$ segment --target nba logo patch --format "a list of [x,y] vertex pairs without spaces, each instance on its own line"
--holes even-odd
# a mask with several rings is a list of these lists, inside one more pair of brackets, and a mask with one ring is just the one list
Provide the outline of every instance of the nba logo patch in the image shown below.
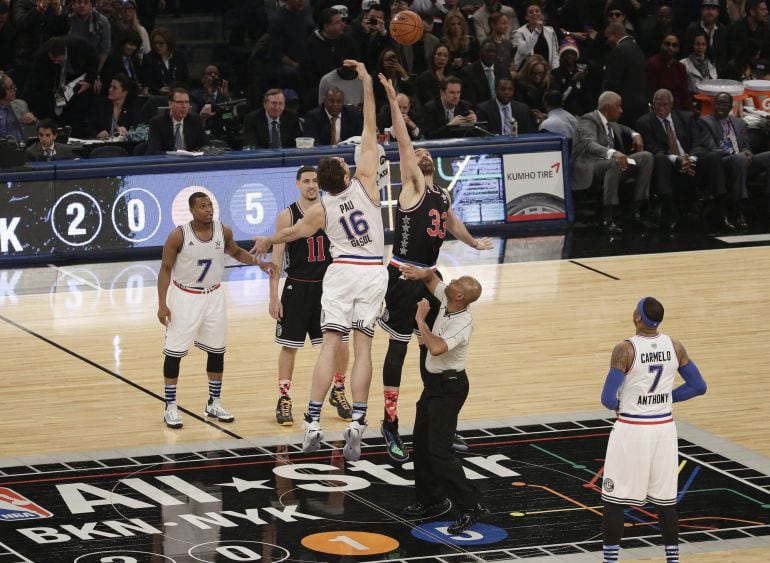
[[34,519],[49,518],[53,516],[53,514],[25,497],[8,488],[0,487],[0,521],[10,521]]

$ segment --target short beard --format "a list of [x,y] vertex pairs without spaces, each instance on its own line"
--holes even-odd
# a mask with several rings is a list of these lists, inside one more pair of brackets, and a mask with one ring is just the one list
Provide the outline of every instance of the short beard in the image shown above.
[[432,175],[435,171],[435,167],[432,161],[427,161],[421,160],[417,163],[423,175]]

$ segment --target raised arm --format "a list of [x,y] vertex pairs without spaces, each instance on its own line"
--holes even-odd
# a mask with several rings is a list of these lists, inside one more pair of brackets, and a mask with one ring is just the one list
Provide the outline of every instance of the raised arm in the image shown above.
[[379,152],[377,147],[376,128],[376,111],[373,90],[372,79],[363,63],[347,59],[342,64],[357,70],[358,78],[362,81],[364,94],[363,111],[364,122],[361,138],[361,157],[357,165],[355,175],[362,183],[371,199],[376,202],[380,202],[380,194],[377,179],[379,160]]
[[457,239],[477,250],[487,250],[492,248],[492,241],[489,237],[484,237],[477,239],[468,231],[465,225],[450,208],[447,216],[446,227],[449,232]]
[[418,280],[424,283],[431,294],[433,294],[437,286],[441,281],[432,268],[423,268],[407,264],[405,264],[400,266],[400,270],[403,277],[407,279]]

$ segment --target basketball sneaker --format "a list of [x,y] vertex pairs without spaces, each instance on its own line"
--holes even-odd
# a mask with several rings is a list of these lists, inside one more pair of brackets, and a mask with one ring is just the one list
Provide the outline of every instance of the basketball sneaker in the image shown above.
[[218,399],[209,398],[208,402],[205,408],[205,414],[207,417],[216,418],[219,422],[229,423],[234,421],[234,416],[223,407]]
[[347,421],[352,421],[352,408],[344,393],[344,387],[339,389],[333,386],[332,387],[329,397],[329,403],[337,409],[337,413],[340,418]]
[[319,421],[308,421],[306,418],[302,426],[305,431],[302,448],[304,452],[312,452],[318,450],[323,439],[323,433],[321,429]]
[[164,413],[163,419],[166,424],[169,428],[177,429],[183,427],[183,422],[179,413],[178,408],[176,404],[171,404],[166,406]]
[[448,527],[447,531],[450,535],[454,535],[462,533],[481,520],[489,515],[489,510],[484,507],[480,504],[463,511],[455,522]]
[[343,436],[346,443],[343,449],[343,454],[346,460],[351,461],[356,461],[360,459],[361,451],[361,443],[362,435],[367,426],[364,422],[363,424],[353,420],[343,432]]
[[452,444],[452,448],[456,451],[460,452],[464,452],[468,451],[469,447],[467,443],[459,433],[455,432],[453,436]]
[[398,427],[398,419],[392,422],[386,418],[381,421],[380,431],[385,441],[388,455],[394,460],[399,462],[403,462],[409,460],[409,453],[399,434]]
[[292,402],[290,398],[286,396],[280,396],[276,408],[276,420],[279,425],[288,426],[293,425],[293,418],[291,410],[292,408]]
[[451,507],[451,502],[446,498],[438,502],[430,504],[425,504],[419,501],[411,505],[406,506],[402,511],[402,514],[406,516],[418,518],[434,516],[440,515],[448,511]]

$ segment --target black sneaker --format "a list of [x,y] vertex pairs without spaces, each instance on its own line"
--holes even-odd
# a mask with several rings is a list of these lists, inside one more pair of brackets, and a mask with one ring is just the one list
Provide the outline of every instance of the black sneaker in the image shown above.
[[398,430],[398,418],[393,423],[386,418],[381,422],[380,431],[385,440],[388,454],[392,459],[399,462],[403,462],[409,460],[409,453],[400,436]]
[[442,514],[451,508],[451,503],[448,498],[433,504],[424,504],[420,502],[415,503],[406,507],[402,510],[402,514],[406,516],[418,518],[426,516],[433,516]]
[[338,416],[342,419],[348,421],[352,421],[352,408],[344,393],[344,387],[338,389],[337,387],[332,386],[329,397],[329,404],[336,407]]
[[293,418],[291,410],[292,408],[292,402],[290,398],[286,396],[280,396],[276,408],[276,420],[279,425],[288,426],[293,425]]
[[455,451],[464,452],[468,451],[469,447],[466,441],[456,432],[453,437],[452,443],[452,447]]
[[478,503],[476,506],[463,511],[455,522],[447,528],[447,532],[451,535],[459,534],[465,531],[489,515],[489,510]]

